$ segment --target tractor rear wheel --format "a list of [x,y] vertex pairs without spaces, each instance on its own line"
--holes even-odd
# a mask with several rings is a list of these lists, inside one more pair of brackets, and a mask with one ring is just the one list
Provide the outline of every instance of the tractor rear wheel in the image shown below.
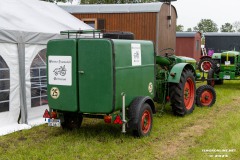
[[197,89],[196,94],[196,105],[200,107],[206,107],[204,106],[210,107],[215,103],[216,99],[216,93],[213,87],[209,85],[205,85],[201,86]]
[[62,128],[64,129],[71,130],[80,128],[83,118],[82,114],[76,113],[68,113],[70,112],[66,113],[63,114],[64,118],[64,122],[61,123]]
[[212,59],[208,57],[204,57],[206,58],[202,58],[199,62],[198,67],[201,72],[209,72],[210,69],[212,65]]
[[184,69],[181,76],[180,81],[178,84],[174,83],[171,83],[170,86],[170,99],[173,112],[176,115],[183,116],[185,115],[193,112],[195,103],[195,96],[196,90],[194,74],[192,71],[193,70],[185,69]]

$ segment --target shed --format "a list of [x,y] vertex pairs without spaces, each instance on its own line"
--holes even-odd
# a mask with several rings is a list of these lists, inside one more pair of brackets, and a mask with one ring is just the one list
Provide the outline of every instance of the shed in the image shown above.
[[240,33],[233,32],[231,33],[225,33],[209,32],[204,34],[205,38],[205,46],[207,53],[211,51],[214,52],[218,52],[218,53],[223,51],[232,50],[240,51]]
[[199,32],[177,32],[176,35],[176,55],[181,56],[185,56],[193,58],[197,60],[201,57],[201,33]]
[[163,3],[159,2],[157,3],[119,4],[103,4],[91,5],[59,6],[62,8],[83,21],[88,24],[97,29],[102,29],[105,31],[122,31],[133,32],[135,35],[135,39],[150,40],[154,42],[157,52],[165,48],[175,48],[176,44],[176,24],[177,12],[174,6],[173,6],[168,3]]

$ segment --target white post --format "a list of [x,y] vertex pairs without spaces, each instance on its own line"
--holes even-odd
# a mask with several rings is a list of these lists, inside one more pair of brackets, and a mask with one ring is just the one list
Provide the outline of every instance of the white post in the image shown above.
[[126,114],[125,111],[125,93],[123,93],[125,92],[121,93],[122,97],[122,123],[123,121],[122,128],[122,133],[126,133],[126,122],[127,124],[125,114]]

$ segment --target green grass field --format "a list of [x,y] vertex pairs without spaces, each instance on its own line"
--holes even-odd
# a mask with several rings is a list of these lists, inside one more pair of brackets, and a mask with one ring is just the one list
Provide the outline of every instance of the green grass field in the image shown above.
[[101,120],[93,119],[84,119],[81,129],[73,131],[65,131],[60,128],[52,128],[45,125],[34,127],[29,130],[25,130],[0,137],[0,160],[16,159],[19,160],[39,160],[60,159],[73,160],[78,159],[85,160],[125,159],[129,160],[136,159],[142,160],[165,159],[189,159],[193,160],[216,159],[225,159],[238,160],[240,156],[240,81],[227,81],[222,85],[215,86],[217,97],[217,102],[212,108],[200,108],[196,107],[193,113],[184,117],[178,117],[173,115],[169,106],[165,108],[164,113],[158,113],[154,115],[152,132],[149,137],[141,138],[134,138],[129,132],[125,135],[121,134],[121,126],[103,124],[105,123]]

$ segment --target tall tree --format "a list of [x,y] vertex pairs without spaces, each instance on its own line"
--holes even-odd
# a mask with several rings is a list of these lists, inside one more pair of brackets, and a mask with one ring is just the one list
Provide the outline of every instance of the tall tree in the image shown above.
[[179,32],[183,32],[184,30],[184,26],[180,24],[181,25],[177,25],[176,27],[176,31]]
[[218,30],[217,25],[213,20],[209,19],[201,19],[201,20],[194,28],[195,31],[200,31],[201,33],[212,32],[217,32]]
[[232,25],[235,31],[236,32],[240,32],[240,21],[235,21]]
[[233,27],[234,26],[229,23],[225,23],[225,24],[221,26],[220,30],[222,31],[220,32],[234,32]]

